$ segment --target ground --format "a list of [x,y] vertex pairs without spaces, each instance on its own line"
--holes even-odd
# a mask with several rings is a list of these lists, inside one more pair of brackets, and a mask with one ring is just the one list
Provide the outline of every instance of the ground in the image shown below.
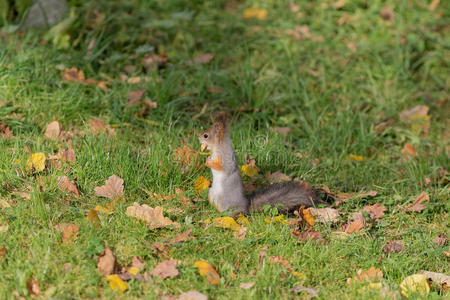
[[[450,7],[448,1],[249,1],[134,1],[93,1],[82,4],[72,0],[72,17],[67,28],[52,36],[41,32],[12,32],[13,27],[4,28],[0,35],[0,122],[0,200],[0,249],[0,298],[31,295],[30,281],[38,282],[41,297],[57,299],[100,298],[128,299],[174,295],[194,289],[213,299],[268,299],[304,297],[308,294],[290,290],[299,285],[316,289],[320,299],[377,299],[399,297],[399,284],[408,276],[424,270],[449,273],[448,243],[434,243],[437,235],[449,235],[449,189],[445,169],[449,170],[449,24]],[[193,183],[200,175],[212,179],[210,170],[201,166],[207,156],[194,154],[194,163],[180,162],[175,149],[186,146],[194,151],[201,149],[196,135],[209,126],[214,112],[226,111],[232,115],[232,139],[240,166],[252,154],[262,175],[280,170],[291,178],[299,178],[316,187],[328,186],[333,193],[377,191],[377,196],[349,200],[336,208],[342,213],[338,224],[315,224],[312,228],[323,236],[324,241],[303,241],[292,234],[288,223],[265,222],[277,212],[269,211],[250,215],[245,238],[240,241],[231,230],[208,225],[205,220],[223,216],[207,203],[207,190],[197,193]],[[108,245],[122,267],[131,264],[133,256],[141,256],[145,264],[140,273],[151,272],[158,263],[169,257],[178,260],[179,275],[169,279],[152,278],[150,282],[130,280],[124,293],[113,291],[104,276],[97,269],[97,259]],[[100,228],[85,218],[89,211],[110,201],[96,195],[94,188],[102,185],[113,173],[124,180],[124,195],[110,214],[99,212]],[[163,207],[166,216],[180,224],[179,229],[151,229],[143,222],[124,214],[133,202]],[[383,217],[371,221],[357,233],[341,234],[349,215],[377,202],[387,208]],[[382,289],[346,284],[348,279],[373,266],[383,272]],[[191,228],[194,239],[172,245],[159,257],[152,247]],[[193,264],[201,259],[210,263],[221,277],[218,286],[208,282]],[[79,226],[78,238],[63,244],[58,224],[67,223]],[[26,168],[31,154],[43,152],[48,160],[43,171]],[[75,182],[80,197],[62,190],[57,181],[61,175]],[[56,119],[64,132],[55,139],[45,138],[46,125]],[[406,210],[423,191],[430,197],[423,210]],[[383,247],[390,241],[400,240],[404,248],[398,253],[383,253]],[[49,159],[60,150],[73,148],[76,160]],[[272,256],[281,256],[290,263],[292,270],[268,260]],[[90,119],[103,119],[108,126],[96,133]],[[158,199],[152,194],[171,195],[181,188],[184,198]],[[444,293],[434,285],[428,297],[439,300]],[[84,72],[84,80],[79,73],[68,77],[70,67]],[[421,104],[422,114],[407,114]],[[255,282],[251,289],[242,289],[239,284]],[[290,128],[286,136],[276,128]]]

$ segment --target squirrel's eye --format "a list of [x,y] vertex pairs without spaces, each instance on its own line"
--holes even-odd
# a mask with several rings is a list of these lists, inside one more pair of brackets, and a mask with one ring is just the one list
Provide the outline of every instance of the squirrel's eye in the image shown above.
[[208,138],[208,134],[206,132],[204,135],[204,138]]

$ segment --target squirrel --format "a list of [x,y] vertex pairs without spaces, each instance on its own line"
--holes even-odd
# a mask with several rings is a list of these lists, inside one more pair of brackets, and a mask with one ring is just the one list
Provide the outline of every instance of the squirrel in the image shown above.
[[302,183],[294,181],[282,183],[273,184],[261,190],[257,191],[248,197],[245,196],[242,180],[233,147],[231,142],[227,116],[221,113],[213,123],[211,128],[203,132],[199,137],[199,141],[201,145],[201,151],[207,149],[211,151],[211,155],[206,159],[206,166],[211,168],[213,177],[211,188],[209,190],[208,197],[210,204],[214,205],[219,212],[227,212],[234,215],[241,213],[246,214],[253,212],[261,211],[264,205],[269,205],[273,207],[277,207],[280,212],[285,213],[290,212],[302,206],[309,207],[319,204],[328,204],[320,199],[315,191],[306,183]]

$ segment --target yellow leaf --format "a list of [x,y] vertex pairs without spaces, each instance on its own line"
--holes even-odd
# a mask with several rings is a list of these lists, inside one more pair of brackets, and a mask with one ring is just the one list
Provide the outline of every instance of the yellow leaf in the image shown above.
[[315,222],[315,220],[314,216],[312,216],[309,207],[308,209],[300,208],[302,216],[302,217],[310,226],[314,226]]
[[137,275],[139,272],[139,268],[131,266],[131,267],[128,268],[127,272],[132,275]]
[[240,213],[237,218],[237,220],[236,220],[238,224],[243,225],[249,225],[250,223],[248,219],[241,213]]
[[109,275],[106,277],[109,281],[110,286],[113,291],[123,292],[128,289],[127,284],[127,283],[122,280],[117,274],[112,274],[114,275]]
[[213,219],[213,223],[215,227],[226,228],[232,229],[237,231],[240,230],[241,226],[238,224],[236,222],[232,217],[228,217],[220,217]]
[[280,216],[276,216],[269,219],[270,218],[266,218],[265,217],[264,222],[269,223],[279,223],[284,224],[288,221],[286,220],[284,215],[278,215]]
[[266,9],[259,9],[255,7],[251,7],[244,10],[243,17],[245,19],[250,19],[257,18],[258,20],[262,20],[266,19],[268,12]]
[[26,170],[29,172],[39,172],[44,170],[45,168],[45,163],[46,159],[45,154],[41,152],[36,152],[38,153],[33,153],[29,158],[26,164]]
[[251,166],[247,165],[244,165],[240,167],[241,173],[246,176],[251,177],[252,177],[258,174],[258,173],[257,169]]
[[109,209],[103,206],[99,205],[97,205],[94,209],[95,211],[100,212],[107,214],[112,214],[112,211]]
[[302,280],[306,278],[306,276],[302,273],[295,271],[291,270],[293,271],[290,271],[290,274]]
[[349,157],[354,160],[357,161],[367,161],[367,158],[359,155],[350,154]]
[[209,187],[211,182],[205,177],[203,176],[199,176],[194,182],[194,189],[198,192],[196,193],[200,193],[204,190]]
[[403,297],[408,297],[413,293],[419,293],[424,297],[429,293],[430,289],[426,276],[422,274],[416,274],[408,276],[404,279],[400,285],[400,291]]
[[219,283],[220,277],[218,273],[216,271],[208,262],[204,261],[198,261],[194,263],[194,266],[198,268],[199,270],[200,275],[206,277],[206,278],[211,284],[218,285]]
[[89,222],[90,222],[96,227],[100,227],[100,221],[96,210],[90,209],[86,218]]
[[207,218],[209,219],[202,220],[201,223],[207,224],[211,224],[211,219]]

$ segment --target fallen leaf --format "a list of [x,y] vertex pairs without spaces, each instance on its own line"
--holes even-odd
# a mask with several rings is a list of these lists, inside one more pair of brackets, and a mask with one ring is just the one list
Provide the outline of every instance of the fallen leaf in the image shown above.
[[246,283],[241,283],[240,286],[241,289],[245,289],[246,290],[252,288],[255,284],[255,282],[248,282]]
[[291,264],[281,256],[270,256],[268,259],[269,262],[275,263],[279,263],[287,268],[291,266]]
[[85,78],[84,72],[80,70],[80,71],[75,67],[71,68],[66,68],[64,71],[63,80],[67,81],[78,82],[84,82]]
[[373,205],[364,207],[363,210],[368,213],[370,218],[373,219],[377,219],[382,217],[383,215],[384,217],[384,212],[388,209],[384,206],[379,204],[380,203],[376,203]]
[[333,5],[334,8],[336,9],[340,9],[344,7],[346,3],[346,1],[344,0],[340,0],[336,1]]
[[255,18],[259,20],[263,20],[266,19],[268,12],[266,9],[260,9],[256,7],[252,7],[245,9],[243,13],[243,18],[246,19],[251,19]]
[[234,232],[234,236],[239,240],[241,241],[245,239],[247,231],[247,227],[243,226],[241,226],[238,230]]
[[157,206],[153,208],[145,204],[141,205],[135,202],[132,206],[127,207],[126,212],[126,216],[134,217],[143,221],[148,224],[151,229],[154,229],[169,226],[173,226],[177,228],[180,227],[178,223],[171,220],[163,215],[163,211],[161,207]]
[[166,260],[156,265],[151,274],[152,276],[157,277],[164,278],[162,279],[176,277],[179,273],[179,272],[176,268],[176,266],[178,262],[175,260]]
[[357,193],[339,193],[335,196],[338,198],[336,202],[335,206],[337,206],[342,203],[346,202],[352,199],[355,199],[369,197],[369,196],[372,197],[376,196],[378,193],[377,191],[367,191],[369,192]]
[[128,288],[127,283],[122,280],[117,274],[112,274],[114,275],[109,275],[105,278],[109,281],[109,284],[111,288],[113,291],[122,292],[126,291]]
[[371,282],[375,282],[379,281],[383,278],[383,274],[381,270],[372,266],[368,270],[364,271],[360,268],[357,272],[357,276],[353,278],[348,278],[347,280],[347,284],[356,283]]
[[194,182],[194,189],[198,192],[196,193],[201,193],[201,192],[209,187],[211,183],[206,177],[202,176],[199,176]]
[[315,218],[311,213],[309,208],[305,209],[302,205],[299,210],[300,210],[300,215],[305,222],[310,226],[314,226],[315,222]]
[[115,175],[111,175],[106,181],[104,186],[100,186],[95,188],[95,194],[100,197],[105,197],[111,199],[119,198],[123,196],[123,188],[124,190],[123,184],[124,180],[119,177]]
[[90,119],[88,120],[90,128],[93,133],[97,133],[101,132],[106,133],[111,135],[115,135],[115,132],[113,128],[112,128],[107,124],[106,124],[105,120],[101,119]]
[[417,154],[413,145],[409,143],[405,143],[405,144],[402,150],[401,149],[401,154],[403,158],[404,161],[407,161],[416,156],[417,156]]
[[70,162],[74,162],[75,160],[75,153],[73,149],[69,148],[64,150],[61,157],[63,161]]
[[312,288],[310,288],[302,286],[297,286],[295,287],[290,289],[291,293],[292,292],[298,293],[305,292],[309,294],[306,296],[306,299],[310,299],[316,297],[318,297],[318,291]]
[[424,191],[416,197],[414,203],[411,204],[406,207],[406,210],[411,212],[416,211],[414,212],[419,212],[423,211],[426,207],[426,206],[430,199],[429,195]]
[[169,243],[171,244],[175,244],[187,241],[187,240],[191,239],[190,235],[192,231],[192,229],[188,229],[183,233],[177,234],[174,239]]
[[294,236],[298,237],[301,241],[306,242],[310,240],[315,240],[324,241],[323,237],[319,232],[311,230],[301,231],[294,229],[290,231]]
[[105,276],[112,274],[114,270],[116,263],[116,259],[113,253],[109,247],[105,247],[105,249],[98,259],[97,266],[98,271],[104,275]]
[[250,177],[252,177],[258,174],[258,170],[255,168],[249,165],[244,165],[240,167],[240,168],[242,175]]
[[46,131],[45,129],[44,137],[50,139],[54,140],[58,139],[59,136],[61,131],[61,127],[58,121],[53,121],[46,126]]
[[251,224],[250,223],[247,217],[246,217],[241,213],[237,216],[236,221],[237,223],[244,226],[247,225],[247,226]]
[[130,274],[135,276],[136,275],[139,273],[139,268],[131,266],[131,268],[130,266],[127,270],[127,272]]
[[290,127],[274,127],[274,130],[280,133],[281,135],[286,137],[291,131]]
[[423,270],[419,273],[425,275],[429,280],[440,287],[441,289],[446,290],[449,288],[450,288],[450,276],[446,275],[447,274],[432,272]]
[[58,179],[58,186],[64,191],[73,193],[75,197],[79,197],[79,193],[77,188],[73,181],[70,181],[67,176],[60,176]]
[[6,125],[4,121],[1,121],[0,124],[0,136],[4,139],[12,138],[13,136],[13,135],[9,127],[7,126]]
[[211,86],[213,87],[208,87],[207,90],[212,93],[222,93],[223,91],[223,89],[219,87],[215,86]]
[[418,105],[411,109],[402,111],[400,114],[400,120],[405,123],[410,125],[413,132],[417,134],[423,133],[428,134],[430,125],[430,117],[431,116],[427,115],[430,107],[422,105]]
[[402,241],[398,240],[399,241],[390,241],[384,246],[382,250],[384,254],[393,253],[398,253],[402,251],[403,250],[403,246]]
[[314,215],[316,221],[319,223],[327,223],[329,222],[334,223],[339,221],[340,212],[336,209],[330,208],[329,207],[325,208],[314,208],[312,207],[308,209],[313,217]]
[[197,267],[201,276],[206,277],[209,283],[216,285],[220,284],[219,283],[220,277],[218,273],[216,271],[208,262],[204,261],[198,261],[194,263],[194,266]]
[[350,158],[356,161],[367,161],[368,159],[366,157],[358,155],[350,154],[349,153],[349,158]]
[[37,152],[32,154],[27,161],[26,166],[27,173],[28,172],[39,172],[44,170],[45,168],[45,163],[46,159],[45,154],[41,152]]
[[225,216],[227,217],[220,217],[213,219],[213,224],[215,227],[226,228],[232,229],[238,231],[242,228],[241,227],[232,217]]
[[127,83],[130,84],[138,84],[141,80],[141,78],[139,77],[130,77],[129,79],[128,77]]
[[185,292],[181,294],[180,295],[177,299],[178,300],[208,300],[208,297],[205,295],[197,291],[193,290],[191,291]]
[[214,55],[210,53],[203,53],[205,54],[201,54],[193,58],[193,60],[189,62],[191,63],[196,64],[208,64],[214,57]]
[[170,250],[168,246],[164,244],[160,243],[154,243],[154,244],[150,246],[150,248],[159,258],[168,257],[169,257]]
[[9,229],[9,225],[0,225],[0,233],[3,233],[8,231]]
[[279,170],[273,173],[267,172],[267,175],[266,175],[268,179],[271,184],[275,183],[279,183],[287,181],[291,181],[291,178],[287,175],[281,172],[281,170]]
[[1,246],[3,247],[0,247],[0,259],[4,259],[8,253],[7,248],[5,246]]
[[430,11],[434,11],[436,9],[440,2],[440,0],[434,0],[429,4],[428,8]]
[[437,246],[445,246],[448,242],[448,238],[446,234],[442,233],[441,233],[436,236],[436,237],[433,241],[433,243]]
[[142,99],[143,96],[145,91],[143,90],[138,90],[136,91],[132,91],[128,93],[128,101],[127,105],[130,106],[132,106]]
[[8,201],[4,199],[0,199],[0,208],[3,209],[10,208],[11,206]]
[[345,232],[348,233],[354,233],[358,232],[364,228],[366,224],[364,216],[362,213],[363,212],[355,212],[350,218],[352,221],[348,223],[345,227]]
[[62,232],[62,244],[66,244],[70,242],[73,242],[77,237],[79,233],[79,226],[74,224],[67,224],[67,226],[65,226]]
[[143,103],[145,107],[149,108],[150,109],[156,109],[158,106],[157,102],[149,100],[150,99],[145,99]]
[[100,220],[97,213],[98,212],[93,209],[90,209],[86,217],[86,219],[96,227],[100,227]]
[[415,274],[409,276],[404,279],[400,285],[400,292],[402,296],[407,297],[414,293],[418,293],[422,295],[424,297],[430,292],[430,288],[428,283],[427,278],[424,274]]
[[186,145],[182,146],[184,147],[179,147],[174,149],[173,152],[175,160],[178,162],[185,168],[189,167],[192,164],[196,166],[197,165],[201,165],[201,163],[199,157],[198,151],[193,150],[189,147]]
[[144,262],[140,256],[133,256],[131,266],[137,268],[138,270],[142,268],[143,267],[145,263]]
[[379,13],[382,18],[387,21],[392,21],[394,18],[394,13],[391,7],[385,7],[381,9]]
[[37,297],[39,296],[41,291],[37,280],[31,278],[27,280],[26,285],[28,292],[28,294],[32,296],[33,297]]

